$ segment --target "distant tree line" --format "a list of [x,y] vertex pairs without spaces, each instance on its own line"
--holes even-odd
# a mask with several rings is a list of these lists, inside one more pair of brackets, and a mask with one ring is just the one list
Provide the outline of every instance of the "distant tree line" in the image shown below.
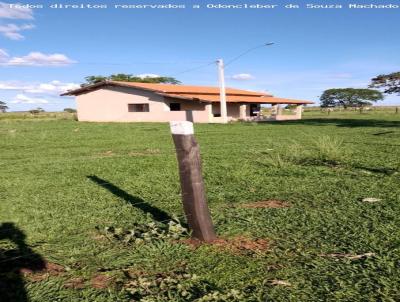
[[121,74],[113,74],[109,76],[102,76],[98,75],[94,76],[88,76],[85,78],[86,82],[80,86],[84,87],[88,85],[94,84],[105,81],[116,81],[129,82],[152,83],[175,84],[180,84],[181,82],[174,78],[165,76],[151,77],[150,76],[144,77],[137,76],[130,74],[125,74],[119,73]]
[[8,107],[5,102],[1,101],[0,102],[0,112],[5,113],[7,111]]
[[34,115],[44,112],[46,111],[42,108],[41,107],[37,107],[37,108],[29,110],[30,113]]
[[[366,106],[370,106],[373,103],[384,99],[384,94],[400,94],[400,72],[394,72],[394,73],[379,75],[371,80],[371,83],[368,88],[337,88],[325,90],[320,98],[321,107],[324,108],[341,107],[345,108],[352,107],[356,107],[361,109]],[[372,88],[378,88],[383,89],[383,92]]]

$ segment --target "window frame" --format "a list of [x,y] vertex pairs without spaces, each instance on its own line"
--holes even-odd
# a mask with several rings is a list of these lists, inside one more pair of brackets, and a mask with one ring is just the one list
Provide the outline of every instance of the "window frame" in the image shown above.
[[[128,112],[145,113],[150,112],[150,108],[149,103],[129,103],[128,106]],[[141,108],[143,108],[142,110],[138,110],[139,105],[140,106],[144,106]]]

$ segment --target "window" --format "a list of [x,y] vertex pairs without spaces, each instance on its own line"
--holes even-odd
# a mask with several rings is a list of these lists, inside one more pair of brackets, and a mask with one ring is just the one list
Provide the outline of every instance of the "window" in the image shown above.
[[169,104],[170,110],[171,111],[181,111],[181,104],[179,103],[171,103]]
[[149,112],[149,104],[143,103],[145,104],[128,104],[128,112]]

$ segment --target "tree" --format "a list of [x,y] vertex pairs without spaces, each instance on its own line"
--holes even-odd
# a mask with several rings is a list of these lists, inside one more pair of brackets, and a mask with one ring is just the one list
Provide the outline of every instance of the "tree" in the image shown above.
[[1,101],[0,102],[0,112],[1,112],[5,113],[8,108],[8,107],[5,102]]
[[38,108],[30,110],[28,111],[32,114],[38,114],[42,112],[46,112],[45,111],[43,108],[39,107]]
[[371,80],[371,84],[368,86],[371,88],[383,88],[385,94],[394,94],[396,93],[400,95],[400,72],[394,72],[394,73],[379,75]]
[[291,104],[287,104],[289,105],[285,106],[285,109],[292,110],[296,109],[297,105]]
[[373,101],[374,102],[384,99],[383,95],[380,91],[371,89],[342,88],[338,88],[334,89],[329,89],[325,91],[320,98],[321,107],[333,107],[342,106],[346,109],[348,107],[359,107],[361,108],[367,105],[371,105]]
[[66,108],[62,111],[70,113],[75,113],[78,111],[76,109],[70,108]]
[[172,77],[158,76],[160,77],[142,77],[136,76],[129,74],[113,74],[109,76],[99,76],[101,75],[93,76],[89,76],[85,78],[86,81],[87,82],[81,85],[83,87],[89,85],[94,84],[108,80],[113,81],[131,82],[150,83],[155,83],[174,84],[178,84],[181,82],[176,79]]
[[107,77],[101,76],[87,76],[89,77],[85,77],[86,83],[81,85],[82,86],[94,84],[99,82],[103,82],[103,81],[107,80]]

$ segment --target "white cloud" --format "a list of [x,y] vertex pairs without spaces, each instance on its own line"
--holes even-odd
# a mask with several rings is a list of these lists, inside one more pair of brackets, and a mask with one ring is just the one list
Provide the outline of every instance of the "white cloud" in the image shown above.
[[0,90],[24,90],[29,87],[27,86],[23,86],[17,83],[13,82],[0,82]]
[[[33,14],[33,10],[28,8],[21,7],[19,3],[15,3],[11,4],[11,3],[0,2],[0,19],[29,20],[34,20]],[[34,28],[34,24],[22,24],[20,25],[12,23],[0,25],[0,34],[11,40],[21,40],[25,38],[21,33],[22,31],[29,30]]]
[[25,56],[19,57],[10,57],[5,50],[0,49],[0,65],[7,66],[64,66],[69,65],[75,62],[63,54],[46,54],[39,52],[32,52]]
[[11,3],[0,2],[0,20],[1,18],[8,19],[15,19],[30,20],[34,19],[33,14],[33,10],[28,8],[24,8],[17,5],[21,5],[19,3],[15,3],[11,4]]
[[5,50],[1,49],[0,50],[0,63],[8,60],[9,56],[7,52]]
[[231,77],[232,79],[242,81],[254,79],[254,78],[255,77],[250,74],[244,73],[240,73],[242,74],[236,74]]
[[40,98],[36,98],[28,96],[24,94],[17,94],[14,99],[11,103],[16,104],[45,104],[49,103],[46,99]]
[[0,25],[0,34],[12,40],[20,40],[24,39],[24,36],[19,32],[23,31],[33,29],[35,26],[31,24],[15,25],[17,24],[8,24],[4,25]]
[[26,92],[36,94],[47,94],[58,95],[69,90],[71,90],[76,89],[80,87],[80,85],[75,83],[63,83],[59,81],[52,81],[48,83],[42,83],[35,85],[34,84],[32,88],[26,89]]
[[156,78],[161,76],[157,74],[140,74],[138,75],[137,76],[137,77],[144,78]]
[[40,83],[23,83],[15,81],[6,81],[0,82],[0,90],[16,90],[20,91],[25,94],[27,93],[32,94],[41,94],[46,95],[57,96],[62,93],[69,90],[75,89],[80,87],[80,85],[75,83],[64,83],[60,81],[54,80],[50,82]]

